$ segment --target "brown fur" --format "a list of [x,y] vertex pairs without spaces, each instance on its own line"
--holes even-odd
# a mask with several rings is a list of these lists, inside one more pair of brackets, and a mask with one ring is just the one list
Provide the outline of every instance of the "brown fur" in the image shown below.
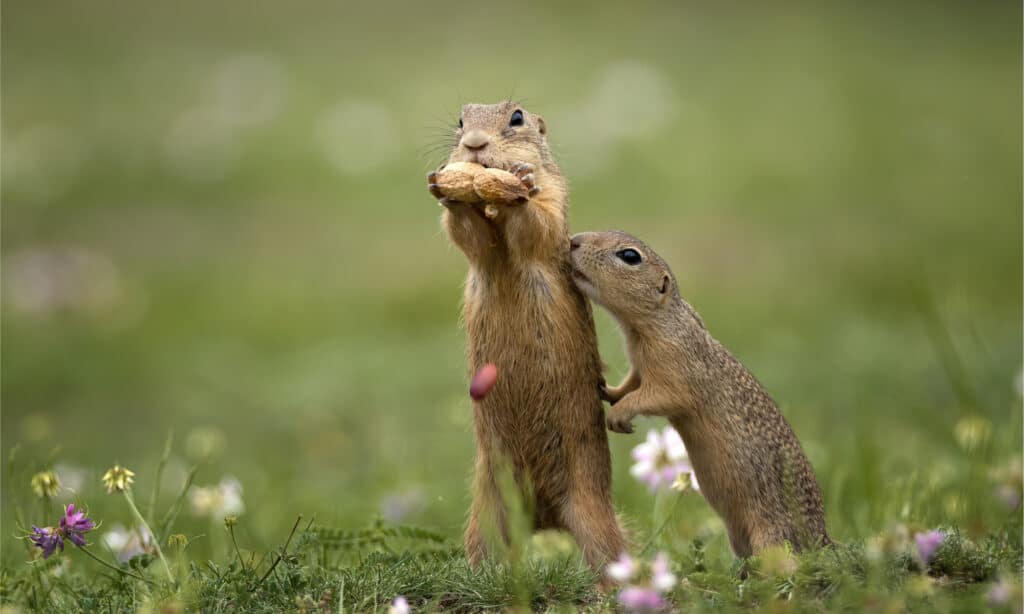
[[[452,201],[442,188],[444,168],[429,176],[430,190],[446,208],[442,222],[452,242],[464,252],[470,264],[464,291],[463,319],[468,339],[467,355],[470,373],[492,361],[500,370],[496,386],[474,408],[477,453],[472,505],[466,532],[466,555],[474,565],[490,552],[487,527],[491,523],[506,540],[508,535],[498,476],[504,462],[511,468],[518,488],[534,510],[533,529],[566,529],[575,537],[588,562],[597,570],[626,549],[611,503],[611,464],[598,381],[601,369],[590,305],[572,282],[569,254],[566,182],[548,150],[544,120],[509,102],[492,105],[465,105],[449,164],[467,162],[514,172],[528,196],[509,201],[474,204]],[[510,127],[510,116],[518,109],[524,113],[524,126]]]
[[[788,540],[797,549],[829,544],[818,482],[798,440],[774,402],[750,372],[709,334],[697,313],[679,295],[676,280],[666,263],[644,243],[623,232],[582,233],[573,237],[571,251],[577,285],[597,303],[605,307],[618,320],[625,336],[632,367],[622,386],[605,390],[606,398],[614,404],[607,417],[610,430],[632,433],[631,419],[638,415],[666,416],[685,442],[702,493],[725,522],[735,555],[745,557]],[[631,266],[618,255],[627,248],[640,253],[642,261]]]

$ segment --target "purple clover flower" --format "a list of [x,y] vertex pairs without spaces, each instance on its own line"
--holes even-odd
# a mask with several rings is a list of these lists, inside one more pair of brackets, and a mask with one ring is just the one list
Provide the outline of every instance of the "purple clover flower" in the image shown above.
[[81,547],[86,545],[84,534],[89,531],[93,530],[96,526],[94,521],[86,517],[85,512],[80,511],[76,512],[74,504],[69,504],[65,509],[65,514],[60,523],[60,532],[63,533],[64,537],[71,540],[76,546]]
[[48,558],[55,552],[58,546],[62,552],[64,548],[63,537],[59,530],[52,527],[45,527],[41,528],[33,525],[32,532],[29,536],[30,541],[42,550],[44,559]]
[[87,517],[85,513],[80,511],[76,512],[74,504],[69,504],[65,509],[64,516],[60,519],[59,528],[49,527],[41,528],[33,525],[32,530],[28,537],[31,542],[42,550],[44,560],[48,558],[58,549],[64,551],[64,540],[69,540],[78,547],[86,546],[85,534],[96,527],[96,523]]
[[935,530],[926,532],[917,533],[914,537],[920,558],[925,564],[930,563],[936,552],[945,539],[945,535],[941,531]]

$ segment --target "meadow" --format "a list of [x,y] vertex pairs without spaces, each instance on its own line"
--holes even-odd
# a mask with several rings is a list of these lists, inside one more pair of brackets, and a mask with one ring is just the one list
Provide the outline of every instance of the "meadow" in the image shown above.
[[[570,181],[572,230],[623,229],[645,239],[672,265],[682,290],[715,335],[763,382],[795,429],[819,477],[834,548],[795,556],[782,550],[742,565],[732,558],[723,526],[697,492],[650,491],[630,475],[630,451],[664,420],[641,419],[634,435],[611,435],[615,503],[631,529],[640,561],[665,552],[677,581],[666,597],[679,611],[1021,611],[1022,290],[1021,6],[1013,3],[477,3],[223,3],[11,2],[2,4],[2,323],[0,610],[7,612],[385,611],[401,594],[415,611],[513,609],[565,611],[622,609],[614,593],[601,594],[564,535],[520,536],[510,557],[470,571],[460,552],[473,456],[472,410],[458,318],[465,259],[442,233],[424,176],[447,156],[441,145],[463,104],[513,98],[545,117],[556,156]],[[56,526],[69,502],[102,525],[87,533],[88,551],[69,543],[46,560],[25,536],[34,526]],[[609,382],[623,377],[628,367],[615,323],[595,312]],[[107,492],[102,478],[115,464],[135,472],[129,492]],[[940,530],[943,544],[923,558],[916,537]],[[139,531],[139,515],[152,527],[164,559]]]

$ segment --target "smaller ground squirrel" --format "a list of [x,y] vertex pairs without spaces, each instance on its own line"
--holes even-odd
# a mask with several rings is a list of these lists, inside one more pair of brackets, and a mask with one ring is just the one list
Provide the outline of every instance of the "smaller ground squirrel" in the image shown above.
[[617,318],[625,337],[632,367],[624,382],[616,388],[604,388],[604,395],[614,406],[608,411],[608,429],[619,432],[632,432],[631,419],[638,415],[666,416],[684,439],[702,493],[725,522],[734,554],[743,558],[788,540],[797,550],[829,544],[819,485],[794,433],[775,404],[756,379],[732,354],[709,334],[697,313],[679,294],[675,278],[666,263],[645,244],[629,234],[617,232],[575,234],[570,247],[577,287]]

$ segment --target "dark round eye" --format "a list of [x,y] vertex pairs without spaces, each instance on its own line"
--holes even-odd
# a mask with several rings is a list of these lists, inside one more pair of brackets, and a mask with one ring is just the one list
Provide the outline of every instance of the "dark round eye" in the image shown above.
[[509,123],[509,126],[512,127],[522,126],[524,123],[524,118],[523,114],[521,110],[517,110],[512,113]]
[[639,252],[631,248],[627,248],[616,252],[616,256],[625,263],[631,265],[636,265],[641,264],[642,258]]
[[458,124],[458,126],[460,129],[463,128],[463,121],[461,117],[460,118]]

